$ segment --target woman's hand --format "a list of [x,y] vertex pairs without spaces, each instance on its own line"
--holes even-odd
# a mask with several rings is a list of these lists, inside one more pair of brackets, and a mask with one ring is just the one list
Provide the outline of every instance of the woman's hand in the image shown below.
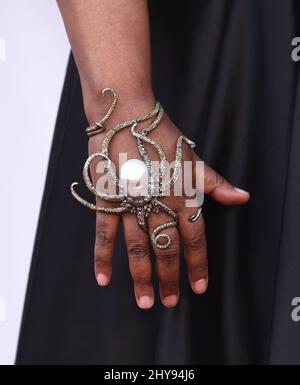
[[[113,87],[117,92],[120,103],[108,122],[107,128],[121,121],[149,112],[154,107],[154,100],[151,88],[151,57],[148,7],[146,0],[57,0],[65,24],[80,77],[86,114],[89,121],[92,125],[104,115],[99,103],[98,90],[107,87]],[[185,197],[175,197],[171,196],[160,199],[178,213],[178,228],[170,228],[164,231],[170,234],[172,242],[168,249],[154,249],[157,259],[157,273],[159,278],[161,299],[165,306],[175,306],[179,298],[178,278],[179,274],[179,239],[183,241],[192,289],[197,293],[203,293],[207,287],[208,280],[204,223],[202,216],[194,224],[188,221],[189,216],[194,213],[194,209],[185,207]],[[152,270],[149,254],[149,235],[139,228],[135,215],[128,213],[122,216],[124,226],[130,269],[134,282],[135,293],[138,305],[145,309],[150,308],[155,301],[151,279]],[[97,213],[95,252],[95,271],[99,285],[107,285],[112,277],[111,264],[120,216]],[[204,174],[205,180],[205,193],[209,194],[217,201],[224,204],[244,204],[249,198],[248,193],[238,191],[214,171],[206,165]],[[180,132],[166,115],[150,136],[163,146],[169,161],[174,161],[175,145]],[[129,158],[138,158],[136,143],[127,128],[113,139],[111,154],[115,163],[119,152],[127,152]],[[169,220],[165,213],[151,214],[149,218],[149,229],[151,233],[156,226]],[[100,151],[104,134],[100,134],[90,139],[89,150],[92,153]],[[196,156],[185,143],[183,160],[198,160]],[[92,175],[95,181],[97,177],[93,164]],[[107,205],[107,201],[100,204]]]
[[[195,293],[201,294],[206,291],[208,283],[208,273],[205,228],[203,216],[194,222],[189,221],[189,217],[196,212],[198,208],[186,206],[186,196],[174,196],[172,189],[170,196],[164,196],[160,200],[177,213],[178,219],[178,226],[163,230],[172,238],[169,248],[163,249],[154,246],[153,249],[156,256],[156,272],[158,276],[161,301],[167,307],[172,307],[176,305],[180,297],[179,282],[179,241],[183,242],[190,283],[191,287]],[[104,286],[108,284],[112,275],[112,257],[121,218],[123,222],[130,270],[134,284],[135,295],[138,306],[143,309],[149,309],[154,303],[154,293],[152,281],[152,267],[150,257],[150,235],[158,225],[170,221],[170,216],[165,213],[150,213],[148,220],[149,231],[145,232],[137,223],[136,215],[128,212],[121,216],[103,213],[97,213],[95,247],[95,273],[99,285]],[[204,165],[204,192],[220,203],[228,205],[246,203],[250,197],[247,192],[237,189],[211,168]],[[165,114],[160,124],[149,136],[162,146],[167,156],[168,163],[174,161],[177,138],[182,134]],[[130,133],[130,127],[124,129],[113,138],[110,148],[110,157],[118,169],[118,153],[127,153],[127,159],[141,158],[136,148],[136,141]],[[127,106],[122,105],[113,114],[107,124],[106,132],[113,125],[119,122],[150,111],[154,105],[154,98],[151,96],[142,100],[128,101]],[[100,151],[105,132],[91,138],[89,142],[89,153],[92,154]],[[194,175],[196,162],[200,160],[188,145],[183,144],[183,161],[192,161],[194,165]],[[97,160],[91,164],[91,172],[95,184],[100,175],[96,173]],[[116,205],[97,199],[97,206],[113,207]],[[98,114],[88,113],[91,123],[99,119],[99,109]]]

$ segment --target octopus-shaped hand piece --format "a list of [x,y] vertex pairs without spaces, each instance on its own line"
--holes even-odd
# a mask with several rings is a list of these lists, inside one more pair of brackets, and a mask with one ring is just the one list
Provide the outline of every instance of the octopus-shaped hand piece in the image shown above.
[[[162,107],[159,102],[156,102],[154,109],[150,112],[144,115],[138,116],[133,119],[121,122],[108,130],[103,139],[101,152],[95,153],[89,156],[84,165],[83,170],[83,178],[87,188],[94,196],[109,202],[120,203],[118,207],[102,207],[87,201],[78,195],[75,189],[77,182],[72,183],[71,187],[71,192],[75,199],[87,208],[99,212],[111,214],[122,214],[126,212],[134,213],[137,217],[137,221],[143,230],[147,231],[147,218],[151,212],[155,213],[162,211],[168,214],[171,218],[171,220],[156,227],[151,234],[151,240],[154,247],[165,249],[171,244],[170,236],[162,231],[166,229],[177,225],[177,216],[175,212],[160,200],[164,193],[172,187],[177,180],[181,170],[182,152],[182,143],[186,142],[191,148],[195,148],[195,143],[182,135],[178,137],[176,147],[175,161],[170,178],[166,181],[167,163],[166,155],[161,145],[157,143],[147,136],[161,123],[164,112]],[[142,163],[147,175],[148,184],[144,195],[135,197],[129,195],[121,179],[116,175],[109,156],[109,150],[110,144],[114,136],[126,127],[131,127],[131,133],[136,139],[136,143],[138,151],[143,161],[136,159],[127,161],[122,167],[127,165],[134,173],[134,167],[132,164]],[[97,158],[105,162],[105,171],[115,185],[118,189],[118,194],[110,194],[98,191],[94,186],[89,175],[89,168],[92,161]],[[102,92],[103,96],[107,91],[112,93],[112,103],[109,109],[103,118],[93,126],[87,128],[86,131],[89,136],[96,134],[105,130],[105,124],[114,110],[117,103],[117,96],[115,91],[111,88],[105,88]],[[159,158],[159,170],[153,166],[153,163],[146,148],[147,144],[153,147]],[[145,121],[153,118],[150,124],[139,132],[135,131],[139,122]],[[188,219],[192,222],[196,221],[201,215],[201,207],[199,207],[196,213]]]

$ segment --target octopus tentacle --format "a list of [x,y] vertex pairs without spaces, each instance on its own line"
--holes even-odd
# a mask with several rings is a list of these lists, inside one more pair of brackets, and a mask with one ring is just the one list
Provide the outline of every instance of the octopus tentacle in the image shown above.
[[[145,143],[149,144],[154,147],[154,148],[158,154],[160,162],[160,166],[159,173],[161,178],[165,175],[167,168],[166,164],[167,162],[167,157],[161,145],[157,143],[152,139],[151,139],[144,135],[135,131],[137,124],[134,124],[131,128],[131,132],[133,136],[137,138],[138,143],[138,147],[143,151],[147,158],[148,155],[147,151],[141,142],[142,141]],[[150,161],[150,170],[152,170],[151,159]]]
[[[151,240],[153,245],[158,248],[163,249],[165,249],[169,247],[171,243],[171,239],[169,235],[166,233],[159,233],[164,229],[177,226],[177,221],[172,221],[160,225],[156,227],[153,231],[151,235]],[[162,244],[160,241],[162,238],[166,239],[166,242]]]
[[[158,114],[161,108],[162,108],[159,102],[156,102],[155,107],[153,110],[146,114],[138,116],[134,118],[120,123],[110,129],[106,134],[103,140],[102,147],[101,151],[103,155],[109,156],[109,145],[115,134],[122,130],[123,128],[128,127],[134,124],[148,119],[153,117]],[[119,179],[110,164],[107,168],[108,174],[112,180],[114,184],[115,184],[120,188],[121,192],[123,189]]]
[[[178,226],[177,225],[177,216],[175,212],[162,202],[156,199],[155,199],[154,203],[157,208],[164,212],[165,212],[170,215],[173,219],[174,220],[157,226],[153,231],[151,235],[151,239],[153,246],[158,247],[156,248],[164,249],[168,247],[171,243],[171,239],[169,235],[165,233],[159,233],[162,231],[167,228],[174,227]],[[159,242],[163,239],[167,239],[165,243],[163,243]]]
[[158,126],[162,119],[164,114],[164,110],[162,106],[160,104],[157,116],[150,124],[150,125],[142,129],[141,134],[144,136],[148,135],[151,131],[152,131]]
[[102,95],[103,97],[107,91],[111,92],[113,97],[112,102],[110,107],[102,119],[86,129],[86,132],[88,136],[90,136],[94,135],[103,131],[106,121],[107,121],[114,110],[116,106],[117,102],[117,96],[115,91],[111,88],[104,88],[102,91]]
[[123,213],[128,210],[126,206],[122,206],[114,208],[108,207],[101,207],[87,201],[79,196],[77,192],[75,190],[75,186],[79,184],[77,182],[73,182],[70,187],[71,192],[73,196],[78,202],[92,210],[99,212],[107,213],[112,214],[119,214]]
[[133,136],[153,146],[159,155],[160,161],[161,162],[166,162],[166,159],[167,161],[166,155],[161,145],[155,142],[154,140],[135,131],[137,125],[135,122],[131,128],[131,132]]
[[173,170],[172,175],[168,181],[166,182],[162,182],[161,188],[161,192],[163,192],[167,190],[174,185],[178,178],[180,173],[181,168],[182,154],[182,143],[183,141],[187,143],[192,149],[196,146],[195,143],[183,135],[180,135],[177,140],[176,146],[175,163]]
[[100,152],[93,154],[89,156],[84,165],[83,170],[83,178],[88,189],[91,193],[98,197],[107,201],[117,201],[115,200],[122,201],[124,198],[124,196],[115,194],[115,195],[104,193],[98,192],[96,188],[93,185],[89,175],[89,168],[90,164],[94,159],[98,157],[106,159],[108,163],[107,167],[106,168],[111,164],[111,160],[104,154]]
[[[149,191],[151,195],[158,195],[156,194],[160,192],[158,191],[160,190],[156,191],[156,173],[153,169],[151,160],[146,149],[144,147],[141,138],[137,137],[137,147],[146,164],[148,165],[150,176],[150,182]],[[144,136],[146,136],[147,135],[158,126],[162,119],[164,114],[164,111],[162,106],[161,105],[156,118],[155,118],[153,122],[150,123],[150,125],[142,129],[143,130],[139,133]],[[160,164],[159,173],[160,177],[163,177],[165,175],[167,167],[166,166],[165,159],[164,161],[160,160]],[[144,152],[144,155],[141,151],[141,148]]]
[[[153,195],[158,195],[159,191],[156,187],[156,173],[154,169],[153,168],[152,162],[147,150],[146,149],[143,144],[143,142],[145,142],[153,145],[156,150],[159,154],[160,158],[163,157],[166,161],[166,157],[165,154],[162,149],[157,149],[157,144],[152,140],[136,132],[135,129],[137,127],[137,123],[134,123],[132,127],[131,128],[131,132],[133,136],[137,138],[137,148],[144,161],[146,164],[149,173],[149,177],[148,194],[152,196]],[[161,150],[163,153],[159,152]]]
[[132,119],[122,122],[121,122],[115,126],[112,127],[106,134],[103,140],[101,152],[108,156],[109,156],[109,152],[108,149],[111,141],[115,134],[122,130],[123,128],[131,126],[136,122],[138,123],[142,121],[144,121],[155,116],[159,111],[161,107],[159,102],[156,102],[154,109],[148,113],[143,115],[138,116]]
[[167,205],[160,201],[156,199],[155,202],[155,204],[159,209],[173,217],[176,221],[177,218],[177,215],[174,210],[170,209]]
[[202,213],[202,206],[201,206],[197,209],[196,213],[192,214],[189,218],[190,222],[196,222],[200,217]]
[[110,88],[104,88],[101,93],[102,93],[102,96],[104,96],[106,92],[111,92],[113,96],[113,99],[110,107],[104,116],[99,122],[100,125],[105,125],[103,124],[107,121],[114,110],[116,106],[117,102],[117,95],[114,89]]

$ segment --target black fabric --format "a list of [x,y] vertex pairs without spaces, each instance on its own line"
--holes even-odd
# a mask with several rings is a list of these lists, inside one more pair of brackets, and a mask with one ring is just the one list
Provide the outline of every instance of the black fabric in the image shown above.
[[299,3],[289,0],[210,0],[194,1],[149,1],[151,20],[153,63],[153,85],[157,96],[173,120],[185,134],[197,143],[197,151],[207,162],[234,184],[250,191],[252,200],[244,207],[223,207],[206,198],[205,204],[210,276],[209,291],[203,296],[196,296],[188,286],[185,268],[182,262],[181,301],[175,309],[164,309],[158,299],[153,309],[142,312],[135,304],[122,231],[119,236],[113,263],[113,279],[108,288],[98,288],[93,271],[94,215],[74,201],[69,192],[70,183],[81,178],[81,169],[87,155],[87,142],[83,130],[86,125],[78,74],[72,55],[69,63],[54,136],[28,286],[16,364],[206,364],[300,363],[300,327],[290,316],[292,298],[300,295],[298,280],[300,271],[298,225],[300,218],[299,197],[299,163],[300,159],[298,65],[291,60],[291,40],[299,31]]

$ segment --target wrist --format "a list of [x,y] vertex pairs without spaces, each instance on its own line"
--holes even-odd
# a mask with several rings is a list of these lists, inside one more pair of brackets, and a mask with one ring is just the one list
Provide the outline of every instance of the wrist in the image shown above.
[[154,108],[155,102],[155,97],[151,87],[147,86],[133,87],[132,88],[121,86],[115,86],[111,84],[105,84],[107,85],[100,86],[99,89],[91,91],[83,88],[84,107],[87,119],[90,125],[98,121],[104,116],[111,104],[111,95],[108,93],[102,96],[101,92],[103,88],[108,87],[113,88],[117,94],[117,103],[116,107],[108,121],[109,126],[121,121],[133,118],[135,116],[144,114]]

